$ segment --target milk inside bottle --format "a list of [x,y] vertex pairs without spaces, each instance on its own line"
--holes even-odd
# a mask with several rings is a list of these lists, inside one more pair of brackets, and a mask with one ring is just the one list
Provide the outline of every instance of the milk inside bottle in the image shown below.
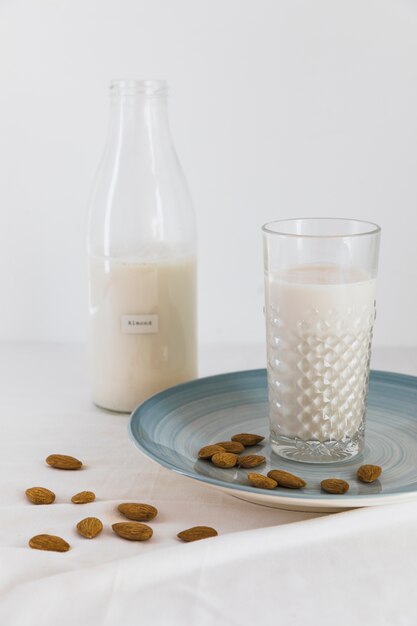
[[107,259],[91,256],[90,261],[90,320],[91,380],[94,400],[99,405],[116,411],[130,411],[139,403],[160,390],[194,378],[197,370],[196,331],[196,263],[192,257],[158,259],[153,261],[140,259]]

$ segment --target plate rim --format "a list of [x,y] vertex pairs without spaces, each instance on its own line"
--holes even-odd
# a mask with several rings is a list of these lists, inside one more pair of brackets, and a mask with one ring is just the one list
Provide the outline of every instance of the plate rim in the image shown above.
[[[247,370],[239,370],[211,375],[194,379],[168,388],[151,396],[134,408],[129,418],[128,429],[129,437],[137,448],[148,458],[159,465],[180,475],[224,490],[255,494],[272,503],[273,502],[288,506],[307,507],[342,509],[388,504],[417,497],[417,490],[404,492],[385,494],[371,494],[355,495],[343,494],[343,499],[334,494],[322,494],[315,496],[307,496],[303,492],[292,491],[287,495],[278,491],[274,493],[249,485],[231,484],[222,480],[180,468],[165,459],[150,452],[135,436],[133,432],[133,422],[138,419],[139,411],[154,403],[156,399],[161,400],[184,388],[200,384],[205,381],[247,375],[266,375],[266,368],[255,368]],[[417,386],[417,376],[384,370],[370,369],[370,379],[398,378],[403,382]],[[312,465],[308,463],[297,462],[297,466]],[[341,461],[338,465],[342,467],[346,462]]]

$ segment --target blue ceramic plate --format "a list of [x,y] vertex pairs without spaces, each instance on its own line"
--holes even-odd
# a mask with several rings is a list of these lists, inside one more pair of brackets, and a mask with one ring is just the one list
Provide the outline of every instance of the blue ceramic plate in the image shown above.
[[[268,441],[268,414],[266,370],[252,370],[203,378],[171,388],[152,397],[136,408],[131,417],[130,434],[137,447],[146,455],[164,467],[227,492],[237,497],[264,505],[295,510],[334,511],[349,508],[393,503],[417,497],[417,378],[400,374],[378,371],[371,371],[368,403],[365,452],[351,460],[334,464],[314,465],[285,460],[272,453]],[[266,455],[267,463],[253,470],[263,474],[273,468],[283,469],[301,476],[308,483],[303,490],[278,489],[267,491],[252,487],[247,480],[248,469],[219,469],[209,462],[197,459],[198,450],[205,445],[227,440],[236,432],[251,432],[264,435],[266,439],[258,446],[250,448],[250,453]],[[379,480],[371,484],[360,483],[355,476],[356,469],[363,463],[372,463],[382,466],[383,472]],[[344,495],[332,495],[321,492],[320,481],[327,477],[343,478],[350,483],[350,491]]]

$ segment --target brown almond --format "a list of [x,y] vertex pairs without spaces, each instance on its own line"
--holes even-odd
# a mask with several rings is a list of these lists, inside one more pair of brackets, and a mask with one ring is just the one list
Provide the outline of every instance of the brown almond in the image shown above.
[[261,474],[255,473],[248,473],[248,479],[251,484],[256,487],[264,489],[273,489],[277,487],[278,483],[274,480],[268,477]]
[[240,467],[245,469],[249,468],[253,468],[262,464],[266,461],[265,457],[260,455],[244,455],[246,456],[239,457],[238,462]]
[[231,468],[235,466],[238,460],[238,456],[236,454],[224,452],[220,452],[222,453],[217,453],[213,455],[211,459],[212,463],[218,467],[223,468]]
[[77,525],[77,530],[79,534],[86,538],[90,539],[95,537],[102,532],[103,528],[103,524],[98,518],[94,517],[87,517],[80,521]]
[[34,487],[28,488],[25,492],[26,496],[30,502],[37,505],[41,504],[43,505],[50,504],[54,502],[56,497],[54,493],[48,489],[41,487]]
[[214,528],[205,526],[197,526],[184,530],[177,534],[177,537],[181,540],[185,542],[190,542],[216,536],[218,535],[217,531]]
[[33,537],[29,540],[28,545],[33,549],[43,550],[48,551],[65,552],[70,549],[70,545],[66,541],[60,537],[52,535],[46,534],[41,534]]
[[241,443],[244,447],[254,446],[258,444],[265,439],[264,437],[259,435],[247,433],[242,433],[231,436],[231,440]]
[[358,468],[357,472],[357,476],[362,482],[367,483],[371,483],[378,479],[382,472],[382,468],[380,466],[369,464],[365,464]]
[[278,486],[291,489],[299,489],[305,487],[306,483],[304,480],[297,476],[285,471],[281,470],[272,470],[268,472],[267,476],[271,478],[277,482]]
[[132,541],[145,541],[151,538],[153,534],[153,530],[148,525],[137,522],[120,522],[112,525],[112,528],[115,533],[122,538]]
[[237,454],[242,453],[245,448],[243,444],[239,442],[235,441],[228,441],[224,442],[220,442],[215,445],[220,446],[227,452],[229,452]]
[[82,466],[82,462],[74,457],[70,456],[57,454],[53,454],[48,456],[45,461],[49,465],[54,468],[58,469],[69,470],[79,470]]
[[72,496],[71,501],[76,504],[82,504],[89,503],[94,501],[96,497],[94,493],[95,492],[87,491],[82,491]]
[[342,494],[346,493],[349,489],[349,484],[345,481],[341,479],[332,478],[326,479],[321,482],[321,488],[325,491],[331,494]]
[[149,521],[155,518],[158,514],[158,510],[154,506],[146,504],[140,503],[123,503],[118,506],[118,511],[127,518],[131,520],[140,521]]
[[215,445],[211,445],[205,446],[199,450],[198,455],[199,458],[204,459],[211,459],[214,454],[224,452],[226,451],[224,447],[223,447],[218,444],[213,444]]

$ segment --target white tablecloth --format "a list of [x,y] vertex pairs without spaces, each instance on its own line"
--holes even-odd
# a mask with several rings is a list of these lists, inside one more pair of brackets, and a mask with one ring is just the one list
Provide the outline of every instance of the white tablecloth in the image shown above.
[[[409,625],[417,623],[417,604],[413,595],[417,584],[417,502],[324,515],[277,510],[247,503],[165,470],[142,456],[127,438],[128,416],[109,414],[93,406],[89,399],[84,350],[78,346],[3,346],[0,353],[1,487],[0,564],[0,626],[99,625],[105,626],[139,624],[191,626],[240,625],[255,620],[264,626],[285,624],[291,626],[310,624]],[[160,515],[151,523],[155,536],[144,544],[125,541],[112,534],[111,524],[121,519],[116,506],[123,501],[147,502],[156,506]],[[263,366],[264,357],[262,347],[203,349],[201,374]],[[375,350],[374,367],[417,374],[417,350]],[[62,554],[30,550],[27,545],[28,538],[41,532],[63,536],[71,545],[71,551]],[[48,467],[43,460],[50,453],[71,454],[81,459],[87,467],[79,472],[61,472]],[[199,524],[216,527],[220,537],[184,545],[175,538],[178,531]],[[99,516],[106,528],[95,540],[85,540],[75,532],[76,522],[87,516]],[[45,485],[58,495],[52,506],[33,506],[25,499],[25,488]],[[75,505],[70,502],[71,495],[82,490],[93,490],[98,498],[93,504]]]

